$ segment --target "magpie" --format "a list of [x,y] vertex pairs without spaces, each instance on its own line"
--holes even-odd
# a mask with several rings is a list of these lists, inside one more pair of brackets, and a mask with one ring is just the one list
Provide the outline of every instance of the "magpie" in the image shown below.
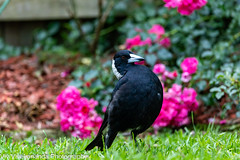
[[163,98],[163,89],[160,81],[158,77],[148,68],[146,66],[133,64],[136,62],[142,61],[145,59],[127,50],[122,50],[116,53],[112,61],[112,68],[113,72],[119,81],[116,84],[114,89],[112,93],[111,99],[104,116],[104,119],[96,137],[84,150],[90,150],[97,146],[103,151],[103,141],[105,141],[105,147],[108,148],[111,146],[114,140],[118,133],[131,129],[131,133],[136,143],[137,143],[136,138],[137,135],[143,132],[151,126],[159,114],[162,106]]

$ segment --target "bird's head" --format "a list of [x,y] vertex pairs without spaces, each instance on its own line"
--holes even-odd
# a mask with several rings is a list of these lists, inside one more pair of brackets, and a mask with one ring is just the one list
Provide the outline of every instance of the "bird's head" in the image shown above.
[[128,64],[134,65],[134,61],[135,62],[143,61],[145,59],[137,55],[130,51],[126,50],[122,50],[118,52],[117,52],[114,57],[112,61],[112,68],[113,72],[118,79],[119,79],[125,74],[126,70]]

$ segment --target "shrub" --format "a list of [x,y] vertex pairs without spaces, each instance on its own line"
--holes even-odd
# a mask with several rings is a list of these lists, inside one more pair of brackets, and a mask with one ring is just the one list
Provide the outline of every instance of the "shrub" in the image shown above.
[[57,108],[60,112],[61,120],[61,130],[64,131],[70,131],[72,135],[76,137],[77,136],[81,138],[86,138],[90,136],[92,132],[96,133],[100,127],[100,126],[102,122],[102,118],[98,115],[94,109],[98,104],[98,102],[93,99],[88,99],[84,97],[81,97],[80,93],[76,87],[70,86],[64,90],[57,98]]
[[[224,110],[225,112],[233,107],[236,107],[237,111],[238,110],[240,110],[240,72],[239,65],[235,67],[234,66],[232,63],[228,64],[228,63],[223,66],[222,65],[221,71],[217,73],[215,77],[211,82],[212,86],[215,86],[210,89],[210,92],[214,93],[214,95],[216,98],[216,99],[220,100],[224,98],[224,102],[222,106],[221,106]],[[236,114],[237,117],[240,117],[240,111],[238,111]]]
[[[180,127],[180,126],[189,124],[191,122],[189,118],[189,112],[192,111],[196,110],[198,108],[199,104],[196,98],[197,98],[197,92],[192,88],[187,87],[186,82],[186,79],[181,79],[183,84],[179,84],[173,83],[176,78],[177,78],[178,74],[172,74],[172,73],[165,70],[165,65],[161,64],[156,64],[153,69],[154,72],[159,75],[164,87],[164,96],[162,108],[160,113],[153,125],[155,131],[162,127],[170,126],[171,127]],[[198,61],[195,57],[192,57],[184,59],[181,65],[183,71],[182,76],[185,72],[186,73],[190,75],[196,72],[197,68]],[[190,77],[187,82],[191,81],[191,75]],[[196,62],[194,63],[188,63],[190,62]],[[173,73],[177,73],[175,70]],[[183,88],[183,86],[186,86],[186,87]],[[167,82],[168,80],[168,83],[164,83]],[[169,82],[170,79],[170,84]]]
[[[169,10],[162,6],[162,3],[143,3],[145,4],[138,3],[138,8],[132,11],[131,14],[123,25],[119,27],[119,30],[122,34],[122,41],[124,41],[125,37],[132,38],[140,34],[141,41],[151,38],[151,45],[148,44],[143,46],[133,46],[131,50],[145,57],[147,64],[153,66],[157,63],[165,64],[170,71],[181,67],[180,64],[185,57],[196,57],[198,60],[198,71],[194,77],[193,76],[194,83],[190,82],[189,86],[195,88],[198,94],[199,100],[203,102],[202,104],[207,107],[214,107],[217,102],[209,90],[214,85],[210,82],[225,63],[232,63],[235,68],[240,60],[240,57],[238,52],[239,48],[240,36],[238,28],[240,23],[238,14],[240,9],[239,1],[209,1],[205,6],[188,16],[182,16],[173,9]],[[157,44],[155,41],[160,34],[162,40],[167,37],[171,45],[166,46]],[[189,81],[191,75],[186,72],[182,73],[182,78],[185,82]],[[154,31],[149,32],[148,30],[154,26],[159,26],[153,28],[158,30],[158,32]],[[168,2],[177,2],[169,0],[164,5],[168,7]],[[176,80],[180,82],[181,78]]]

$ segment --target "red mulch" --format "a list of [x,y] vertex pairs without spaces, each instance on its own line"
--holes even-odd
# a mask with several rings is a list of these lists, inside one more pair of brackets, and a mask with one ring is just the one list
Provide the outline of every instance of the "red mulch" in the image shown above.
[[46,128],[58,128],[60,120],[59,114],[56,110],[56,96],[66,87],[69,82],[69,79],[60,77],[61,72],[66,69],[63,67],[59,67],[51,65],[40,65],[36,56],[30,56],[30,57],[22,55],[23,56],[15,57],[11,58],[5,61],[0,61],[0,130],[8,131],[11,130],[28,130]]
[[[214,121],[215,124],[224,124],[228,125],[239,124],[240,122],[240,118],[237,117],[236,114],[237,111],[236,106],[233,105],[231,109],[226,111],[226,113],[223,113],[223,109],[222,107],[219,107],[224,105],[224,101],[228,98],[224,97],[219,103],[219,106],[217,107],[217,105],[214,107],[207,107],[203,105],[205,104],[200,104],[200,107],[195,111],[194,112],[194,119],[195,123],[206,124],[208,124],[209,123],[211,118],[212,118],[216,119]],[[223,118],[222,113],[224,116]]]

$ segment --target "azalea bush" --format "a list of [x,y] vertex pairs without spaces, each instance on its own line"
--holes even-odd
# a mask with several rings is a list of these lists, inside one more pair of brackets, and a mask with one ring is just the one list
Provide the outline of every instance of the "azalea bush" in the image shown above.
[[[157,130],[162,127],[167,127],[165,126],[174,127],[180,127],[180,126],[189,124],[191,121],[189,117],[189,112],[194,111],[199,107],[199,104],[197,100],[197,93],[194,88],[192,88],[188,87],[187,82],[191,81],[192,77],[191,77],[197,70],[198,61],[197,59],[193,57],[189,57],[189,58],[184,59],[182,63],[181,64],[182,73],[181,78],[182,83],[180,84],[173,83],[176,78],[177,78],[178,74],[173,75],[164,68],[166,68],[164,64],[156,64],[153,69],[153,72],[157,74],[162,83],[164,87],[164,95],[162,108],[160,113],[153,125],[154,129]],[[175,70],[174,73],[178,73]],[[169,80],[167,84],[167,82],[168,78]]]
[[207,1],[205,0],[163,0],[166,4],[165,3],[165,7],[172,8],[177,8],[178,12],[182,15],[188,15],[192,14],[194,10],[197,10],[201,8],[206,5]]
[[90,136],[92,132],[97,133],[98,130],[102,122],[102,118],[97,114],[94,108],[98,105],[98,102],[93,99],[90,99],[90,100],[85,97],[81,97],[81,95],[79,91],[76,87],[70,86],[64,90],[57,98],[57,108],[60,112],[61,122],[60,121],[62,131],[70,131],[73,136],[82,138],[86,138]]

